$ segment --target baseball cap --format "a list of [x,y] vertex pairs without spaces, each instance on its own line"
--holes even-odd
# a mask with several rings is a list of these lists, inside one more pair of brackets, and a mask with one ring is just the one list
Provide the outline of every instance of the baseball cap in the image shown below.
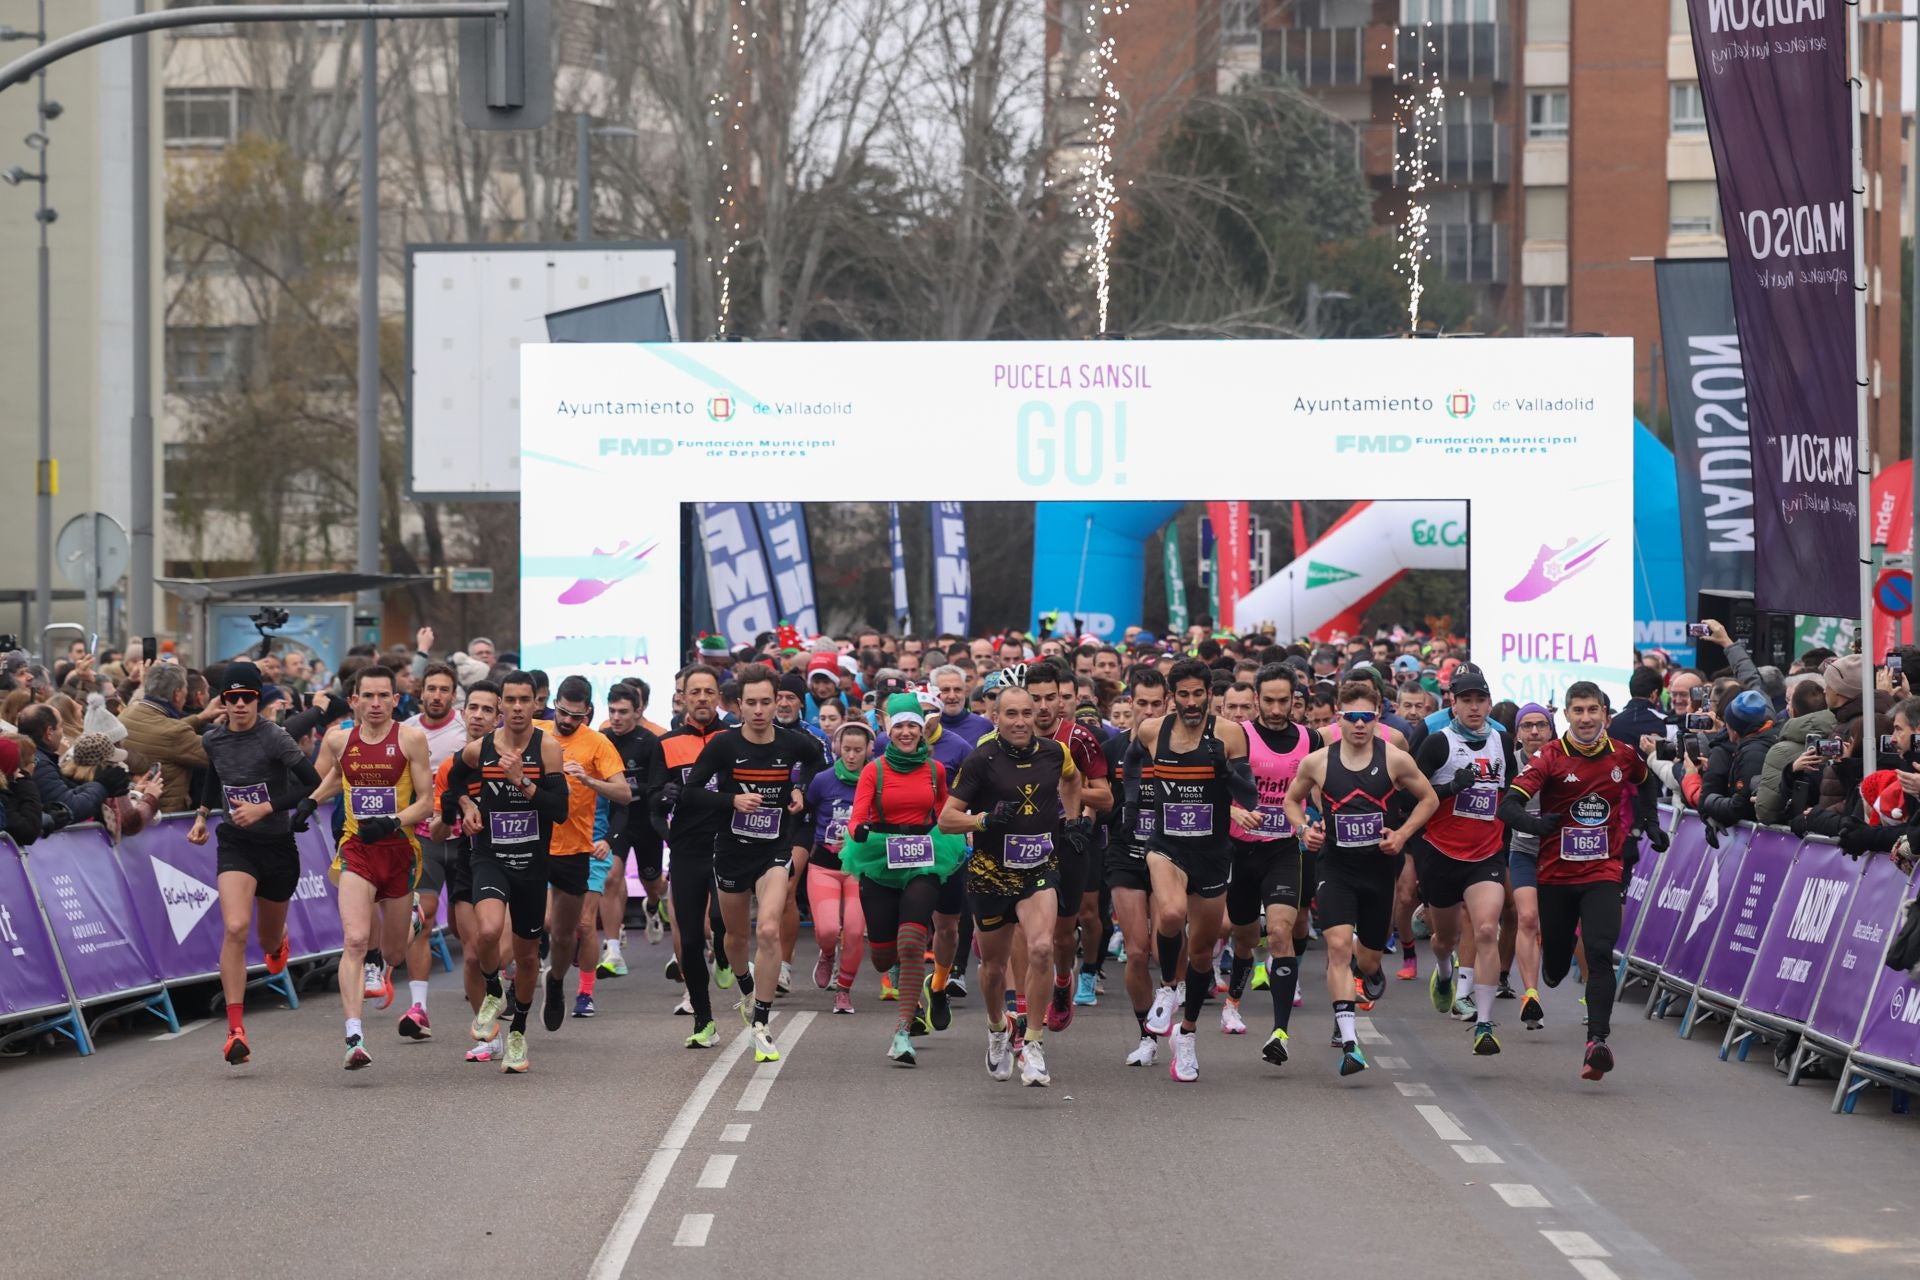
[[226,664],[219,681],[219,691],[223,694],[229,692],[250,691],[257,695],[263,695],[265,686],[259,668],[252,663],[236,661]]
[[1420,661],[1415,655],[1404,654],[1394,660],[1392,665],[1396,672],[1407,674],[1417,674],[1420,669]]
[[1483,674],[1476,669],[1470,668],[1463,668],[1454,672],[1449,685],[1449,691],[1456,699],[1464,693],[1477,692],[1491,696],[1490,687]]

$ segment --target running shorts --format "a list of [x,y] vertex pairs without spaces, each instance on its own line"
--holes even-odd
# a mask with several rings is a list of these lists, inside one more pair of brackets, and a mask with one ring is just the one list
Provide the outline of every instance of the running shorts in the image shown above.
[[260,900],[277,903],[288,902],[294,894],[300,874],[298,849],[292,834],[263,837],[250,836],[231,824],[224,822],[214,828],[217,851],[217,874],[233,872],[252,876],[256,882],[255,896]]
[[1036,894],[1055,891],[1057,873],[1050,869],[1009,877],[1005,872],[985,884],[971,875],[968,879],[966,898],[968,908],[975,918],[977,932],[990,933],[1015,923],[1019,903]]
[[1232,850],[1224,847],[1217,850],[1180,850],[1173,853],[1155,846],[1149,855],[1163,857],[1186,876],[1188,895],[1205,899],[1220,897],[1226,893],[1230,879],[1233,854]]
[[1232,855],[1231,880],[1226,893],[1228,919],[1231,925],[1241,926],[1257,923],[1267,906],[1278,905],[1296,908],[1300,906],[1302,882],[1299,846],[1295,839],[1287,838],[1263,842],[1237,842]]
[[471,862],[473,900],[475,904],[491,900],[503,901],[508,909],[510,926],[515,936],[524,939],[538,938],[545,926],[549,869],[545,862],[562,860],[536,860],[527,871],[514,872],[486,853],[476,853]]
[[549,855],[546,861],[546,881],[554,891],[582,897],[588,890],[591,856],[584,854]]
[[1390,932],[1396,885],[1405,856],[1369,853],[1357,855],[1336,854],[1319,858],[1319,881],[1316,887],[1315,913],[1321,932],[1343,925],[1352,927],[1360,944],[1370,950],[1383,951]]
[[781,847],[743,854],[730,850],[716,852],[714,858],[714,880],[721,893],[751,893],[762,876],[776,867],[789,870],[791,863],[791,848]]
[[369,845],[362,844],[357,836],[347,836],[341,843],[331,868],[336,884],[342,873],[349,872],[374,885],[376,901],[381,901],[410,896],[414,891],[420,876],[420,855],[412,840],[406,834],[395,834]]
[[1506,854],[1498,852],[1481,861],[1463,861],[1448,856],[1417,835],[1410,843],[1422,901],[1431,907],[1444,909],[1461,905],[1468,887],[1484,883],[1501,884],[1507,868]]
[[453,843],[421,838],[420,843],[422,859],[420,876],[417,891],[423,893],[440,894],[447,880],[453,856]]

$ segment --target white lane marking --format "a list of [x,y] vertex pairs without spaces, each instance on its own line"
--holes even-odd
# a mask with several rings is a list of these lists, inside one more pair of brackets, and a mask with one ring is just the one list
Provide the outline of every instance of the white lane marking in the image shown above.
[[742,1058],[752,1039],[744,1030],[726,1046],[692,1091],[646,1165],[589,1270],[589,1280],[618,1280],[626,1267],[639,1236],[681,1150],[685,1147],[691,1133],[719,1090],[730,1068]]
[[1490,1188],[1503,1199],[1508,1206],[1522,1208],[1551,1208],[1552,1206],[1543,1193],[1531,1184],[1492,1183]]
[[1441,1140],[1452,1143],[1471,1141],[1469,1135],[1458,1125],[1456,1121],[1437,1105],[1423,1104],[1416,1105],[1415,1109],[1434,1131]]
[[1571,1259],[1594,1259],[1610,1257],[1610,1252],[1602,1246],[1588,1233],[1579,1231],[1542,1230],[1541,1234],[1565,1256]]
[[684,1215],[672,1242],[673,1246],[690,1247],[702,1247],[706,1245],[708,1237],[715,1215],[708,1213],[691,1213]]
[[736,1143],[743,1143],[747,1140],[751,1125],[746,1123],[731,1123],[724,1126],[719,1140],[723,1142]]
[[1617,1273],[1603,1261],[1590,1258],[1575,1258],[1570,1260],[1571,1264],[1584,1280],[1619,1280]]
[[796,1043],[816,1014],[810,1011],[795,1014],[783,1032],[775,1041],[781,1056],[777,1061],[757,1065],[736,1106],[736,1111],[756,1112],[761,1110],[777,1076]]
[[1371,1017],[1357,1016],[1355,1020],[1356,1035],[1363,1043],[1386,1045],[1392,1043],[1391,1039],[1378,1031]]
[[1504,1164],[1504,1159],[1484,1145],[1456,1145],[1451,1148],[1465,1162],[1471,1164]]
[[1387,1070],[1402,1070],[1407,1069],[1407,1061],[1402,1058],[1391,1056],[1376,1056],[1373,1060],[1374,1065]]
[[730,1154],[709,1156],[696,1184],[696,1189],[724,1189],[728,1184],[732,1170],[738,1157]]
[[1423,1083],[1395,1082],[1396,1087],[1403,1097],[1413,1098],[1417,1097],[1428,1098],[1435,1096],[1431,1086]]
[[162,1042],[175,1040],[191,1033],[211,1023],[214,1019],[208,1018],[182,1024],[179,1031],[163,1033],[150,1037],[151,1041]]

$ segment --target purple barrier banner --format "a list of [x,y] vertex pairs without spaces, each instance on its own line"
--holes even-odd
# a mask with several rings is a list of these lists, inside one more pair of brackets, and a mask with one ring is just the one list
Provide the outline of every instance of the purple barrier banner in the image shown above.
[[1619,936],[1623,946],[1632,937],[1635,924],[1643,910],[1660,855],[1654,852],[1643,838],[1641,842],[1640,857],[1629,876],[1623,896],[1621,929]]
[[300,875],[288,915],[288,927],[291,939],[290,958],[297,959],[338,952],[341,946],[342,932],[335,890],[326,873],[335,851],[331,836],[331,806],[326,806],[313,818],[308,831],[296,835],[296,845],[300,853]]
[[1800,842],[1797,837],[1785,832],[1757,830],[1751,833],[1745,858],[1727,896],[1727,916],[1698,980],[1701,989],[1729,999],[1738,999],[1745,989],[1758,951],[1762,933],[1770,923]]
[[[216,829],[219,819],[210,820],[208,842],[197,848],[186,839],[193,822],[189,817],[167,818],[122,841],[119,854],[150,951],[169,983],[205,978],[217,974],[224,930],[218,899]],[[265,961],[255,938],[249,937],[248,965],[258,965]]]
[[1779,894],[1780,907],[1761,940],[1744,1003],[1745,1008],[1792,1022],[1804,1022],[1810,1013],[1833,939],[1861,877],[1858,866],[1835,845],[1809,842],[1804,845]]
[[18,849],[6,836],[0,836],[0,1017],[32,1011],[67,1007],[69,1002],[58,969],[53,943],[45,929]]
[[147,946],[120,861],[104,830],[91,823],[48,835],[33,845],[27,866],[45,907],[77,998],[84,1003],[108,995],[157,986],[162,976]]
[[[1887,1061],[1920,1066],[1920,983],[1901,972],[1882,967],[1880,981],[1868,1008],[1858,1047],[1858,1053]],[[1910,880],[1902,897],[1903,902],[1913,897],[1914,884]]]
[[1704,826],[1696,816],[1688,814],[1682,817],[1662,866],[1647,892],[1647,901],[1643,908],[1647,915],[1638,938],[1634,940],[1630,954],[1635,961],[1654,966],[1663,966],[1692,898],[1693,888],[1706,852]]
[[1702,972],[1738,880],[1748,848],[1750,829],[1742,827],[1721,832],[1718,849],[1706,848],[1702,868],[1663,967],[1663,972],[1679,982],[1694,983]]
[[1885,949],[1896,921],[1908,880],[1886,856],[1869,857],[1860,883],[1833,944],[1827,975],[1807,1023],[1809,1029],[1835,1042],[1851,1046],[1882,967]]

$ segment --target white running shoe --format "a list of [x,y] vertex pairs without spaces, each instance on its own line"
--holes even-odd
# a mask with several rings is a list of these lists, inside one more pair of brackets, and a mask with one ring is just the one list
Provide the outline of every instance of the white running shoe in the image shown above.
[[1223,1034],[1238,1035],[1245,1034],[1248,1028],[1238,1009],[1237,1002],[1229,1001],[1223,1002],[1221,1014],[1221,1030]]
[[1175,989],[1161,986],[1156,991],[1146,1022],[1146,1029],[1152,1036],[1166,1036],[1172,1028],[1174,1011],[1182,1001]]
[[691,1015],[695,1012],[689,993],[683,993],[679,1002],[672,1011],[674,1015]]
[[664,934],[664,929],[657,912],[651,909],[650,902],[646,911],[645,934],[649,945],[657,945],[662,941]]
[[1172,1035],[1173,1060],[1170,1066],[1170,1077],[1178,1082],[1195,1082],[1199,1073],[1196,1048],[1196,1037],[1194,1033],[1176,1030]]
[[1480,1019],[1472,993],[1468,992],[1457,996],[1453,1002],[1451,1010],[1451,1017],[1456,1020],[1467,1022],[1475,1022]]
[[776,985],[776,996],[784,996],[790,994],[792,987],[792,966],[790,962],[782,961],[780,965]]
[[1150,1067],[1154,1065],[1157,1057],[1157,1040],[1151,1036],[1143,1036],[1138,1046],[1126,1058],[1126,1065],[1133,1066]]
[[1022,1081],[1025,1086],[1044,1087],[1050,1083],[1042,1045],[1040,1041],[1028,1040],[1021,1053]]
[[990,1030],[985,1062],[991,1078],[1002,1083],[1011,1077],[1013,1064],[1011,1045],[1011,1025],[1007,1024],[999,1031]]

